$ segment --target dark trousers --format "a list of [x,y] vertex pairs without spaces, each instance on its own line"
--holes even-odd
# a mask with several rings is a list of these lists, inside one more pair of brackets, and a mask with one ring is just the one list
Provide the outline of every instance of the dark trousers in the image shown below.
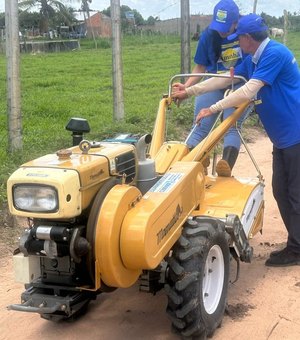
[[274,198],[275,198],[282,218],[288,233],[287,247],[294,252],[300,253],[300,143],[284,149],[278,149],[273,146],[273,170],[272,185]]

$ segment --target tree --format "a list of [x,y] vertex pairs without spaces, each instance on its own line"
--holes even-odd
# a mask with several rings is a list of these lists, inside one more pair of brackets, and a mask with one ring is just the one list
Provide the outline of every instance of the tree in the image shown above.
[[39,8],[40,17],[40,21],[39,26],[41,34],[49,31],[49,25],[50,21],[56,17],[57,13],[59,13],[59,17],[63,20],[65,24],[71,24],[74,20],[74,16],[71,10],[65,6],[63,2],[67,2],[68,1],[46,0],[20,0],[19,3],[19,8],[22,9],[29,10],[35,8]]
[[253,5],[253,13],[256,13],[257,5],[257,0],[254,0]]
[[134,9],[132,10],[134,14],[135,24],[136,25],[138,26],[146,24],[145,23],[145,21],[142,16],[137,10]]
[[[122,24],[121,25],[122,31],[125,31],[132,26],[132,20],[130,23],[126,17],[126,12],[133,12],[134,16],[134,25],[138,25],[137,26],[146,24],[145,23],[145,21],[140,13],[136,10],[129,7],[125,5],[122,5],[120,8],[120,12],[121,20]],[[111,11],[110,7],[109,7],[101,12],[104,14],[110,17],[111,15]]]
[[[83,11],[84,17],[84,21],[90,23],[91,23],[90,18],[90,9],[89,4],[93,3],[92,2],[92,0],[79,0],[81,3],[81,10]],[[92,35],[93,41],[94,39],[95,48],[97,48],[97,42],[95,37],[94,30],[92,25],[90,25]]]
[[5,12],[1,13],[0,14],[0,27],[3,28],[5,27]]
[[146,19],[146,24],[149,25],[155,25],[155,21],[156,22],[158,21],[158,17],[153,18],[155,17],[152,16],[149,16],[147,20]]
[[35,29],[39,27],[40,17],[39,13],[35,12],[21,11],[19,9],[19,26],[21,31],[25,30],[26,29]]
[[81,9],[83,13],[85,22],[87,17],[89,21],[90,19],[90,9],[89,4],[93,3],[92,2],[92,0],[79,0],[77,1],[81,2]]
[[283,27],[283,17],[277,18],[273,16],[271,16],[263,12],[262,11],[261,16],[265,21],[269,28],[274,27]]

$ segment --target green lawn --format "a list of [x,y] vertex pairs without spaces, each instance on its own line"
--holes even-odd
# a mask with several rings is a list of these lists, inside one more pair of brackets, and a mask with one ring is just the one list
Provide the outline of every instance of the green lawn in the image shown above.
[[[62,53],[36,54],[21,54],[21,105],[23,128],[23,152],[7,156],[6,76],[6,60],[4,55],[0,55],[0,67],[2,71],[0,75],[0,140],[2,144],[0,155],[1,182],[0,187],[0,202],[5,200],[5,185],[9,174],[25,161],[70,145],[72,142],[71,133],[65,130],[65,126],[71,117],[81,117],[88,120],[92,131],[86,137],[92,139],[101,139],[119,132],[151,133],[159,102],[163,94],[167,93],[169,79],[175,74],[180,73],[180,37],[167,36],[169,37],[156,36],[152,37],[128,37],[122,40],[123,46],[123,73],[125,121],[117,123],[113,121],[112,58],[112,54],[109,41],[98,41],[98,49],[93,49],[93,41],[82,41],[80,50]],[[171,124],[170,133],[176,133],[176,126]],[[192,55],[196,46],[194,41],[192,47]]]

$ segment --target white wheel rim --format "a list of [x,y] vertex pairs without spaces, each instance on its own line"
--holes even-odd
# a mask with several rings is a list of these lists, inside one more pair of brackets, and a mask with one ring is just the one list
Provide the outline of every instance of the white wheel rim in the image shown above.
[[222,294],[224,282],[224,259],[222,250],[219,245],[214,245],[209,251],[206,260],[205,264],[203,280],[202,285],[203,299],[204,307],[207,313],[210,314],[214,313],[218,306]]

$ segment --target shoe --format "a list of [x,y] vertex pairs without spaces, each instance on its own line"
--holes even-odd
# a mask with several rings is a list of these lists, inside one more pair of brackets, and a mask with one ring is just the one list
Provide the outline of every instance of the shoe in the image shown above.
[[271,256],[266,260],[265,264],[266,266],[277,267],[282,267],[296,265],[300,265],[300,253],[296,253],[286,248],[279,252],[275,256]]
[[237,159],[239,153],[238,149],[232,146],[228,146],[224,148],[222,158],[217,164],[216,167],[216,171],[218,175],[218,176],[225,177],[231,177],[231,171]]
[[208,166],[209,168],[210,162],[210,158],[209,157],[205,158],[202,162],[203,166],[207,168]]
[[216,167],[216,171],[218,175],[218,176],[225,177],[231,177],[231,168],[227,161],[223,159],[222,159],[217,163]]
[[269,257],[271,257],[279,255],[282,253],[285,253],[287,249],[287,247],[284,248],[280,250],[278,250],[272,251],[269,255]]
[[209,157],[205,158],[202,162],[202,164],[204,168],[204,174],[207,175],[208,175],[208,168],[210,164],[210,158]]

